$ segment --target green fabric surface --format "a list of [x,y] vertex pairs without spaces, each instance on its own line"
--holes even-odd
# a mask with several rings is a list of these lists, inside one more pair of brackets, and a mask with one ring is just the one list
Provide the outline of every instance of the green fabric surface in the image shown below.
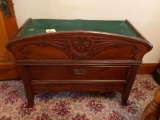
[[134,37],[139,37],[137,35],[125,21],[111,21],[93,20],[83,20],[79,19],[73,20],[67,20],[49,19],[31,19],[31,20],[24,30],[20,35],[19,37],[23,37],[33,35],[44,33],[46,33],[46,29],[54,29],[57,31],[55,32],[66,31],[81,30],[90,31],[105,32],[112,33],[129,36]]

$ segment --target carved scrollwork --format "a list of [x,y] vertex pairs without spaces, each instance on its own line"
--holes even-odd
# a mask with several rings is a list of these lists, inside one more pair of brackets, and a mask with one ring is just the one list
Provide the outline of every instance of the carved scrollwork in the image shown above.
[[79,37],[72,37],[64,40],[60,39],[48,40],[45,41],[39,40],[32,42],[24,44],[23,45],[20,50],[23,55],[24,55],[26,59],[29,52],[28,47],[26,46],[33,45],[37,45],[40,47],[45,47],[52,46],[57,48],[58,49],[59,49],[65,53],[71,58],[74,59],[78,59],[80,60],[85,59],[89,59],[91,58],[99,52],[105,49],[116,48],[120,48],[124,46],[130,46],[132,50],[131,49],[130,55],[132,58],[133,59],[137,59],[136,57],[141,51],[141,47],[136,44],[132,43],[132,42],[114,39],[110,39],[94,37],[89,37],[81,36]]
[[27,54],[29,54],[29,50],[28,49],[24,47],[23,49],[19,48],[18,48],[21,53],[23,54],[25,60],[27,58]]
[[138,55],[140,53],[141,49],[141,47],[139,46],[134,46],[132,50],[131,49],[131,53],[130,53],[133,59],[136,59],[137,56],[135,55]]
[[46,47],[50,44],[43,42],[41,42],[37,44],[41,47]]

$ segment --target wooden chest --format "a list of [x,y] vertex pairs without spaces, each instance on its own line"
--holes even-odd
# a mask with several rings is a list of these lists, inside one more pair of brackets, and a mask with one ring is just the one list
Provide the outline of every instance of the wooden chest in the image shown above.
[[[16,64],[18,65],[23,81],[25,89],[28,102],[28,107],[33,107],[34,103],[34,95],[42,93],[68,91],[100,91],[98,92],[114,91],[122,93],[122,105],[126,105],[136,74],[138,68],[142,61],[143,56],[152,49],[152,45],[127,21],[114,21],[80,20],[63,20],[33,19],[29,19],[20,29],[12,40],[10,40],[6,46],[8,50],[12,52],[14,56]],[[57,31],[53,33],[45,33],[48,29],[52,31],[54,29]]]

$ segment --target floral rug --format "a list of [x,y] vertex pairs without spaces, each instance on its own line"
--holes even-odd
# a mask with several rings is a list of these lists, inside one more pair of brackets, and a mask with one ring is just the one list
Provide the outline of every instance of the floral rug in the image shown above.
[[154,93],[158,86],[153,79],[151,75],[137,75],[128,100],[129,106],[121,106],[120,104],[121,98],[121,94],[114,92],[110,92],[103,94],[87,92],[63,92],[56,94],[41,94],[35,96],[35,104],[34,108],[29,109],[25,108],[26,103],[26,99],[23,85],[21,80],[4,81],[0,81],[0,120],[139,120],[139,119],[144,108],[153,98]]

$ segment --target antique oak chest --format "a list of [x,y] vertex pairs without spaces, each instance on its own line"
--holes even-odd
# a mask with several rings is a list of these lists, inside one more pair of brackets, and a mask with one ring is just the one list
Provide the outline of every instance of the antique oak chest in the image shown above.
[[[68,20],[46,19],[28,19],[24,24],[19,30],[12,40],[10,40],[6,46],[8,50],[12,52],[15,59],[15,62],[19,68],[22,77],[28,103],[28,107],[33,107],[34,103],[34,95],[42,93],[48,93],[66,91],[97,91],[101,92],[112,91],[120,92],[122,94],[121,101],[121,105],[126,105],[136,74],[137,70],[142,62],[143,56],[152,49],[152,45],[131,25],[129,21],[113,21],[91,20]],[[46,31],[52,32],[47,34]]]

